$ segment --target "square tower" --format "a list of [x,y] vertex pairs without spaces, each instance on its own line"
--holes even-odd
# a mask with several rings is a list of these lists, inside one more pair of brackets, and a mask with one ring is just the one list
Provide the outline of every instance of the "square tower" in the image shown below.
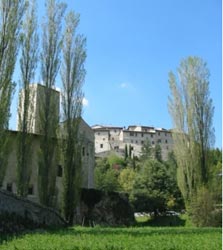
[[[26,124],[27,128],[27,132],[37,134],[41,134],[41,122],[43,118],[44,120],[43,114],[44,106],[47,101],[46,94],[47,89],[44,85],[38,84],[33,84],[29,86],[29,103],[26,105],[28,106],[27,111],[27,122]],[[54,113],[56,122],[59,123],[59,119],[60,99],[60,92],[57,90],[52,88],[48,90],[48,97],[50,93],[51,103],[51,108],[49,112]],[[25,93],[24,89],[22,89],[19,95],[19,104],[17,118],[17,129],[18,131],[22,131],[22,127],[24,126],[23,120],[24,110],[24,103]]]

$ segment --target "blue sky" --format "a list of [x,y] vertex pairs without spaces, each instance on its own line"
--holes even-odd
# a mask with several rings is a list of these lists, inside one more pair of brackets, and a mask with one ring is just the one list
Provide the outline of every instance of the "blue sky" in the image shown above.
[[[215,112],[213,121],[216,133],[216,147],[222,147],[222,41],[221,0],[93,0],[71,0],[67,1],[69,9],[73,9],[80,14],[79,32],[84,34],[87,38],[87,54],[86,67],[87,73],[84,87],[85,97],[87,101],[84,110],[83,117],[89,125],[99,124],[119,126],[138,125],[146,125],[170,129],[172,126],[167,105],[170,93],[168,83],[168,74],[171,70],[175,72],[181,60],[189,55],[202,57],[207,62],[210,73],[210,92],[215,108]],[[12,106],[11,128],[15,128],[16,107]],[[41,13],[42,13],[43,0],[37,2]]]

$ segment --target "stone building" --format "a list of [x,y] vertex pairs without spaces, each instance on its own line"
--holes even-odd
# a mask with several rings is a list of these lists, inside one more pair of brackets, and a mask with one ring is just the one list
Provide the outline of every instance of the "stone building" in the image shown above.
[[[28,118],[29,116],[28,127],[29,135],[32,140],[31,148],[32,148],[30,169],[31,173],[30,179],[30,183],[28,191],[28,199],[37,202],[39,201],[38,188],[38,163],[41,134],[40,115],[45,87],[39,84],[30,85],[29,93],[31,98],[33,98],[28,109]],[[87,189],[94,188],[94,165],[95,161],[94,138],[94,132],[90,126],[82,119],[80,119],[78,135],[78,139],[81,145],[82,168],[81,179],[82,187]],[[17,131],[8,131],[8,136],[10,140],[10,151],[8,157],[8,163],[5,169],[5,175],[1,188],[17,194],[16,178],[17,156],[17,136],[21,129],[21,119],[23,112],[21,103],[23,102],[24,94],[24,90],[20,94],[18,113],[18,118]],[[63,166],[58,156],[56,156],[55,166],[57,175],[56,180],[56,189],[55,202],[60,209],[60,207],[63,190]],[[63,123],[59,124],[59,114],[60,94],[56,89],[51,89],[53,101],[55,105],[54,107],[54,111],[58,118],[58,123],[59,131],[63,131]],[[55,138],[55,140],[60,140],[59,138]]]
[[[27,124],[28,132],[36,134],[41,134],[41,114],[44,106],[44,102],[46,101],[45,95],[47,90],[45,86],[40,84],[30,84],[28,89],[29,93],[28,115],[28,120]],[[60,92],[54,88],[49,88],[51,89],[48,89],[51,100],[51,107],[50,112],[54,114],[56,122],[59,123],[60,98]],[[19,100],[19,104],[17,118],[17,131],[21,131],[22,124],[23,110],[24,97],[25,93],[24,89],[20,91]]]
[[158,128],[146,126],[129,126],[128,128],[122,127],[104,126],[96,125],[92,127],[95,134],[95,150],[96,156],[105,156],[111,151],[115,152],[121,156],[124,156],[125,146],[129,147],[130,145],[132,148],[132,155],[140,157],[143,144],[148,140],[151,144],[154,148],[156,144],[160,145],[162,152],[162,157],[164,160],[168,158],[168,153],[172,151],[173,145],[172,135],[170,131],[163,128]]
[[[79,131],[79,137],[81,141],[82,149],[82,172],[81,174],[82,178],[81,182],[83,188],[94,188],[94,164],[95,160],[94,147],[94,135],[93,131],[89,125],[82,119],[81,119]],[[16,178],[17,154],[17,135],[20,131],[9,131],[10,145],[10,152],[8,158],[8,164],[6,168],[5,176],[1,188],[17,194]],[[31,172],[30,183],[28,193],[28,198],[33,201],[37,202],[39,201],[38,190],[38,158],[40,138],[42,136],[38,134],[30,134],[32,141],[32,149]],[[63,183],[62,184],[63,171],[63,167],[62,163],[58,160],[55,167],[57,175],[56,180],[56,202],[59,208],[62,197]]]

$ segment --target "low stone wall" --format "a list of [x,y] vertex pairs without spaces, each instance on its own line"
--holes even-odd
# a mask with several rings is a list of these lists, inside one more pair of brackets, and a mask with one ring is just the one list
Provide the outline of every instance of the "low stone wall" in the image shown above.
[[[16,224],[21,224],[26,230],[26,225],[28,228],[47,227],[56,227],[65,226],[66,224],[65,220],[54,210],[40,205],[24,198],[21,198],[13,194],[6,191],[0,190],[0,231],[16,231],[16,227],[20,226]],[[14,226],[15,230],[12,228],[10,228]]]

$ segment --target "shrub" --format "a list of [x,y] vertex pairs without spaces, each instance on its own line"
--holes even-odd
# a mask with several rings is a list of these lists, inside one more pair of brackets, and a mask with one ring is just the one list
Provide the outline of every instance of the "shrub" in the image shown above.
[[201,227],[214,226],[220,226],[221,222],[221,217],[220,219],[219,211],[215,209],[213,196],[212,195],[209,190],[205,187],[201,187],[198,191],[196,195],[192,200],[189,210],[189,214],[193,223],[197,226]]

